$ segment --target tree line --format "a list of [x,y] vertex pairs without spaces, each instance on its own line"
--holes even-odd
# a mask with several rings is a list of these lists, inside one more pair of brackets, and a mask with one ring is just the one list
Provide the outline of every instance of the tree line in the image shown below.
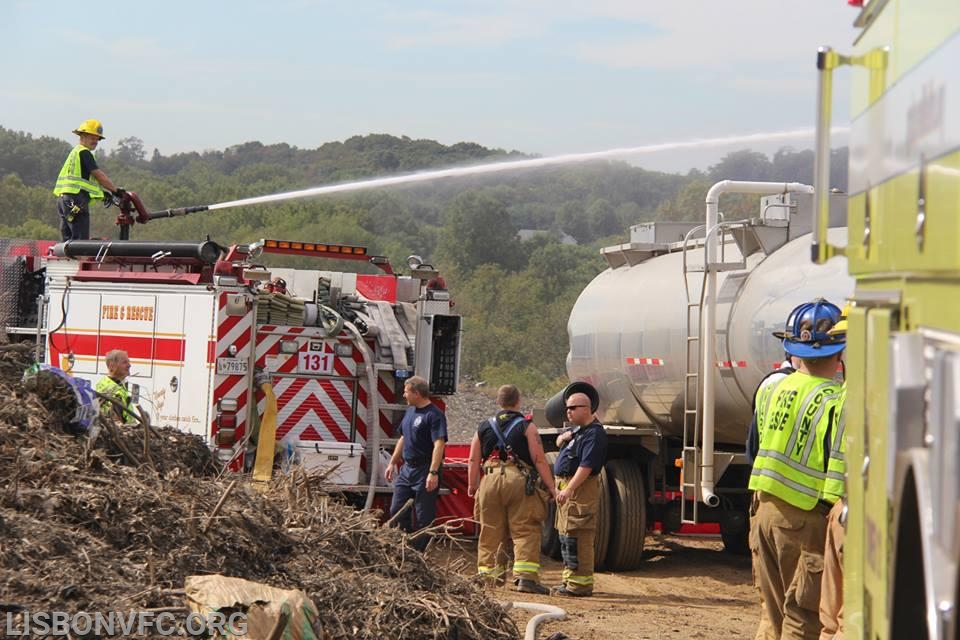
[[[223,244],[273,238],[361,245],[401,266],[409,254],[419,254],[442,270],[464,322],[462,372],[495,384],[508,380],[533,393],[555,390],[564,377],[567,316],[582,288],[605,267],[599,249],[626,241],[630,225],[655,220],[701,219],[707,188],[720,179],[812,182],[813,152],[782,149],[772,157],[748,150],[731,153],[706,171],[691,171],[685,175],[651,171],[619,161],[597,161],[507,172],[212,211],[135,226],[130,237],[141,239],[212,239]],[[162,155],[156,148],[149,154],[139,138],[120,139],[112,149],[97,152],[98,162],[117,184],[137,192],[150,210],[219,203],[337,183],[413,173],[425,170],[531,158],[525,154],[466,143],[450,144],[372,133],[306,150],[285,144],[242,143],[223,150]],[[0,128],[0,236],[45,239],[60,237],[52,186],[71,145],[68,141]],[[92,208],[93,237],[116,237],[115,209]],[[756,198],[744,197],[724,204],[732,213],[757,214]],[[833,185],[846,188],[845,149],[833,160]],[[308,266],[308,259],[291,257],[274,262],[279,266]],[[522,241],[520,229],[537,230]]]

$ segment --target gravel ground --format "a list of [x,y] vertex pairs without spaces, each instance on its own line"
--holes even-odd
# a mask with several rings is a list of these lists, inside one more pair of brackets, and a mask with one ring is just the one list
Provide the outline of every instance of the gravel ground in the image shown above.
[[[443,398],[446,403],[446,414],[448,425],[448,434],[450,443],[469,443],[480,421],[484,420],[495,414],[499,407],[496,402],[496,388],[484,387],[476,388],[473,382],[463,381],[460,385],[458,393]],[[522,409],[525,413],[531,412],[535,406],[543,406],[543,399],[522,397],[521,401]]]

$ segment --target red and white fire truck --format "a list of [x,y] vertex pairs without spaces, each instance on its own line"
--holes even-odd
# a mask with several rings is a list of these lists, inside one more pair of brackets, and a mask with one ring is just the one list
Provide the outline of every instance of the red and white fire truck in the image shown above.
[[[390,443],[403,409],[402,383],[415,373],[428,379],[433,395],[453,394],[457,386],[461,324],[438,272],[415,255],[409,259],[409,275],[396,275],[385,257],[369,255],[365,247],[310,242],[269,240],[225,248],[213,242],[79,240],[56,244],[5,241],[1,279],[9,295],[0,299],[0,314],[8,337],[35,338],[46,362],[93,383],[107,373],[104,356],[113,349],[124,349],[131,359],[130,391],[153,425],[174,427],[205,437],[219,459],[238,470],[251,463],[247,448],[250,434],[266,402],[258,381],[268,376],[277,399],[276,438],[304,452],[322,453],[342,442],[363,459],[359,474],[343,484],[376,484],[367,461],[377,458],[380,446]],[[263,260],[270,253],[375,264],[380,273],[268,267]]]

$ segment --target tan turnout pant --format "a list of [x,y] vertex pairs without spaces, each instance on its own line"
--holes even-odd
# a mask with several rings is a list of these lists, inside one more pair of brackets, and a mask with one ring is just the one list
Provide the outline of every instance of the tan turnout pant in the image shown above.
[[541,492],[536,491],[528,496],[525,491],[526,477],[513,462],[487,461],[483,466],[484,474],[477,493],[478,513],[481,527],[478,544],[478,574],[494,578],[500,577],[505,571],[499,551],[505,539],[512,539],[514,556],[513,577],[538,582],[540,569],[541,526],[546,516],[546,503]]
[[841,500],[834,505],[828,516],[824,558],[824,567],[822,579],[819,615],[823,627],[819,640],[843,640],[843,568],[842,564],[845,530],[840,520],[845,501]]
[[[575,490],[569,500],[562,505],[558,505],[556,525],[559,533],[564,565],[562,576],[563,583],[569,591],[582,594],[592,594],[594,581],[595,552],[594,548],[597,524],[597,514],[599,502],[600,480],[598,476],[591,476]],[[570,479],[558,479],[558,490],[564,489]]]
[[819,613],[823,558],[826,529],[826,509],[819,506],[809,512],[799,509],[770,494],[757,491],[758,507],[750,530],[750,546],[755,564],[754,570],[768,619],[773,628],[774,637],[783,640],[819,640],[821,628]]

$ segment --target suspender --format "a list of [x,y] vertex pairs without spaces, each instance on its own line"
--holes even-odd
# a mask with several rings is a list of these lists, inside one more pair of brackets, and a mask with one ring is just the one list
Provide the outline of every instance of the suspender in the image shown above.
[[500,450],[508,454],[513,455],[512,447],[506,442],[506,437],[510,435],[516,426],[525,420],[524,416],[521,415],[514,418],[507,426],[506,431],[502,433],[497,425],[497,421],[495,417],[488,419],[487,422],[491,427],[497,438]]

